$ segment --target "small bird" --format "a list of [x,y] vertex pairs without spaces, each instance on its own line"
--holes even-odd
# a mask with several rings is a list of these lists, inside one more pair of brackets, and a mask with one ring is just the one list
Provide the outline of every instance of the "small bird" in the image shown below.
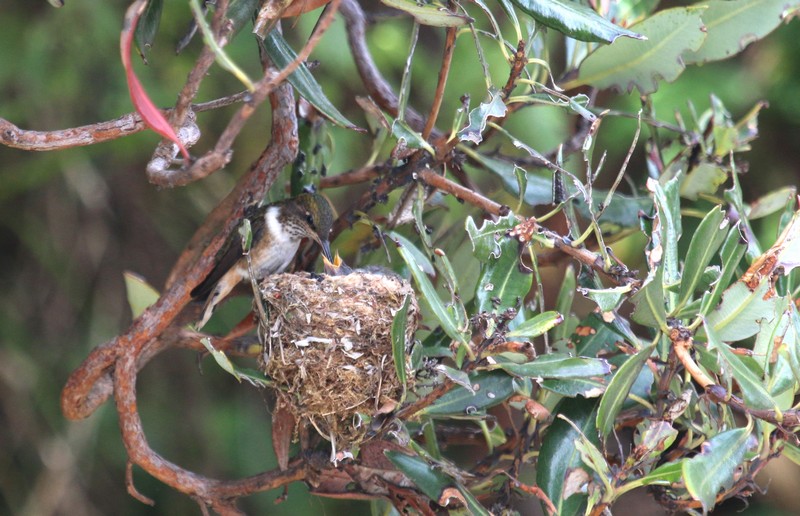
[[[252,244],[249,253],[252,270],[256,280],[260,280],[271,274],[282,272],[288,267],[295,255],[302,239],[310,238],[319,244],[326,259],[332,262],[329,239],[333,218],[333,211],[327,199],[318,194],[304,193],[295,197],[256,208],[244,215],[251,222]],[[207,323],[215,308],[241,281],[250,279],[250,270],[242,246],[241,235],[233,233],[226,244],[216,265],[203,282],[192,290],[191,295],[195,300],[202,300],[207,298],[198,327],[202,328]]]

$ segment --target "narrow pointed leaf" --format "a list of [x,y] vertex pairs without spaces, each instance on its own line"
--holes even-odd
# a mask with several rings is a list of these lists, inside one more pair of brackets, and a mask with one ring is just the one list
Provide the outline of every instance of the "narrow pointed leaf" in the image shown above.
[[161,16],[163,8],[163,0],[149,0],[136,28],[134,37],[139,53],[146,62],[146,55],[152,46],[159,28]]
[[637,378],[647,360],[655,349],[654,345],[643,348],[635,355],[629,358],[617,371],[609,383],[598,407],[596,425],[603,437],[608,436],[613,429],[615,420]]
[[439,468],[434,467],[426,461],[417,456],[413,456],[397,451],[392,450],[384,452],[387,458],[417,486],[423,493],[434,501],[439,500],[444,490],[449,487],[454,487],[456,484],[455,480],[446,474]]
[[391,329],[392,349],[393,357],[398,379],[403,387],[406,385],[406,344],[407,314],[410,301],[409,296],[406,296],[401,307],[394,316]]
[[617,26],[601,16],[594,10],[580,3],[567,0],[512,0],[513,4],[542,24],[580,41],[611,43],[622,36],[639,40],[646,39],[643,35]]
[[701,17],[703,7],[671,8],[660,12],[640,23],[633,26],[633,30],[647,37],[647,41],[621,40],[613,45],[599,48],[583,61],[580,67],[578,79],[563,87],[573,87],[584,83],[603,89],[612,87],[618,90],[630,92],[635,87],[643,94],[648,94],[657,90],[659,80],[672,82],[686,69],[681,56],[688,51],[697,50],[705,38],[704,26]]
[[606,360],[597,358],[575,357],[567,355],[554,353],[543,355],[531,362],[521,364],[511,363],[499,363],[492,367],[499,368],[518,376],[534,378],[566,379],[571,378],[585,378],[605,375],[610,373],[612,367]]
[[[414,247],[407,239],[403,242],[400,242],[397,251],[406,263],[425,301],[429,306],[442,328],[449,337],[461,343],[466,343],[467,337],[465,333],[457,326],[456,318],[453,313],[447,309],[421,265],[417,261],[416,255],[422,254],[418,251],[415,253],[410,250]],[[396,238],[398,235],[391,234]]]
[[[298,92],[325,116],[338,125],[342,127],[359,131],[364,131],[344,117],[325,95],[319,84],[307,68],[305,64],[301,64],[288,78],[289,82],[296,88]],[[298,56],[278,32],[273,30],[269,32],[264,39],[264,43],[267,53],[277,68],[282,69],[289,65]]]
[[606,388],[606,383],[597,379],[591,378],[571,378],[567,379],[546,379],[539,383],[542,388],[567,397],[572,397],[581,396],[585,398],[592,398],[601,396]]
[[718,205],[710,211],[701,222],[693,236],[685,259],[678,305],[682,305],[688,301],[694,292],[706,268],[725,239],[729,224],[724,212]]

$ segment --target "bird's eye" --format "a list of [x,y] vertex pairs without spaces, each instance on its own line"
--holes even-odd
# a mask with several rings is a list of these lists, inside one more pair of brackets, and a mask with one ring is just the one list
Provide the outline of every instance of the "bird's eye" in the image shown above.
[[306,212],[306,221],[312,228],[314,225],[314,220],[312,215],[310,212]]

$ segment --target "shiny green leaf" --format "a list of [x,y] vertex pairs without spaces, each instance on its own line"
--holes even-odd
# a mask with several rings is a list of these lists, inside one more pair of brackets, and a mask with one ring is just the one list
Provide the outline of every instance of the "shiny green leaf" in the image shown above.
[[[301,64],[288,78],[289,82],[296,88],[298,92],[325,116],[338,125],[342,127],[359,131],[364,131],[343,116],[325,95],[317,81],[309,71],[305,64]],[[264,39],[264,45],[268,55],[276,67],[280,69],[284,68],[296,59],[297,55],[283,38],[278,31],[273,30],[268,33]]]
[[575,357],[558,353],[552,353],[539,356],[536,360],[521,364],[506,362],[498,363],[491,367],[501,369],[517,376],[543,379],[547,378],[556,379],[583,378],[608,375],[611,370],[610,364],[604,359],[580,357]]
[[584,60],[580,67],[578,80],[562,85],[567,88],[588,84],[603,89],[612,87],[618,90],[631,92],[635,86],[643,94],[648,94],[657,90],[659,80],[673,82],[685,69],[681,56],[688,51],[697,50],[705,38],[705,28],[701,19],[703,7],[695,7],[665,9],[631,28],[647,37],[647,41],[621,40],[613,45],[599,48]]
[[598,401],[579,398],[565,398],[556,407],[552,413],[562,415],[577,426],[580,432],[561,418],[555,418],[553,423],[545,431],[536,469],[537,473],[536,482],[556,507],[556,513],[562,516],[573,516],[584,512],[580,509],[585,506],[586,494],[574,494],[566,499],[563,498],[566,477],[568,472],[576,468],[588,469],[583,463],[579,452],[575,445],[581,434],[585,435],[594,445],[599,446],[600,442],[595,424]]
[[598,407],[596,426],[604,437],[608,436],[614,428],[615,419],[627,398],[645,363],[655,349],[655,344],[642,349],[635,355],[627,359],[612,377]]
[[482,412],[489,408],[505,401],[516,392],[517,380],[503,371],[483,371],[469,375],[472,389],[467,389],[462,386],[458,385],[443,395],[432,404],[421,410],[419,414],[425,414],[433,416],[462,416],[471,415]]
[[513,4],[540,23],[556,30],[572,38],[582,41],[611,43],[621,36],[640,40],[647,39],[642,35],[615,25],[601,16],[594,10],[580,3],[567,0],[512,0]]

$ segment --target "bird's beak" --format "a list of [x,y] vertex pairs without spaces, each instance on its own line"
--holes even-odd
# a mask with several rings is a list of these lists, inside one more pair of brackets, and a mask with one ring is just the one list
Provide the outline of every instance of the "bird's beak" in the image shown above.
[[322,250],[323,256],[330,262],[334,262],[333,257],[331,253],[330,244],[327,239],[320,239],[319,242]]

